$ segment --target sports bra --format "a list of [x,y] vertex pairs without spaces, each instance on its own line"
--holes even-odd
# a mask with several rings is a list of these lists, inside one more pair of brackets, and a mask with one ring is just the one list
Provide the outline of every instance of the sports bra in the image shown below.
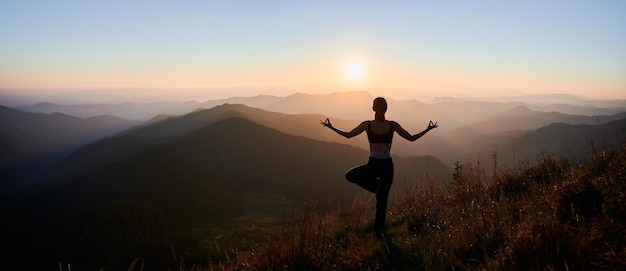
[[394,129],[393,131],[393,121],[388,122],[390,123],[389,132],[385,134],[378,134],[374,133],[371,129],[371,121],[369,121],[368,124],[367,133],[368,139],[370,143],[391,143],[392,141]]

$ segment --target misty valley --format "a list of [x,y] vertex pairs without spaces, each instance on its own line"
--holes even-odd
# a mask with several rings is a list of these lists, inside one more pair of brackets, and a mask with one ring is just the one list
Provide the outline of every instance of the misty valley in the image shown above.
[[[320,119],[331,118],[335,126],[347,130],[372,117],[371,102],[375,97],[364,91],[327,94],[297,94],[281,97],[263,95],[203,101],[107,104],[61,105],[48,102],[17,107],[0,106],[0,208],[2,219],[2,254],[6,260],[2,265],[10,269],[54,269],[71,264],[75,270],[105,268],[109,270],[128,269],[133,260],[140,259],[147,269],[178,268],[183,258],[188,265],[230,260],[235,251],[254,250],[256,245],[275,237],[273,229],[300,223],[311,201],[330,210],[348,209],[357,202],[370,198],[359,187],[346,181],[344,175],[351,167],[368,162],[368,142],[365,135],[349,140],[319,126]],[[557,156],[581,162],[595,159],[593,154],[602,149],[622,149],[626,138],[626,100],[587,100],[567,95],[513,97],[508,100],[469,100],[442,98],[427,102],[389,99],[388,118],[400,122],[411,134],[423,130],[431,119],[441,126],[415,142],[396,140],[392,148],[395,171],[390,200],[399,204],[412,187],[432,186],[442,190],[454,189],[463,173],[477,163],[487,172],[508,172],[521,164],[533,165],[538,157]],[[413,225],[415,235],[433,228],[400,216],[403,206],[389,214],[398,225]]]

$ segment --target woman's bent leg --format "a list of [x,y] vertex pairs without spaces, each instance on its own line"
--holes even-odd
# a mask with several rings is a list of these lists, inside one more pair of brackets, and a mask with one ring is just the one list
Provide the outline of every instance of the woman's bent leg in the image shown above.
[[378,189],[378,180],[371,170],[367,165],[362,165],[351,169],[346,173],[346,178],[348,181],[356,184],[370,192],[376,193]]

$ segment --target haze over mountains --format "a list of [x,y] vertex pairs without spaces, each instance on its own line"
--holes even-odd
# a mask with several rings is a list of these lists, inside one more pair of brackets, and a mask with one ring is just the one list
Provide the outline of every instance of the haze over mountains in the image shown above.
[[[573,124],[603,124],[623,118],[626,105],[626,100],[597,100],[583,99],[572,95],[555,94],[551,95],[530,95],[514,97],[503,97],[479,100],[466,100],[451,98],[438,98],[428,103],[415,100],[400,101],[388,97],[389,107],[388,118],[400,122],[407,130],[417,132],[423,130],[430,119],[441,123],[436,136],[422,138],[420,143],[414,144],[399,140],[394,143],[394,153],[401,155],[433,155],[448,163],[464,159],[476,149],[471,148],[477,140],[496,137],[498,141],[511,141],[509,147],[513,147],[513,140],[522,133],[558,122]],[[29,111],[75,113],[85,117],[106,113],[139,120],[157,121],[172,115],[182,115],[201,108],[211,108],[225,103],[240,104],[277,113],[294,114],[318,114],[320,118],[330,117],[336,126],[345,130],[350,129],[364,119],[372,117],[370,102],[375,97],[366,92],[345,92],[329,94],[295,94],[284,97],[261,95],[253,97],[239,97],[201,102],[196,101],[138,104],[102,104],[93,106],[81,105],[68,106],[48,104],[42,104],[20,108]],[[287,133],[296,134],[313,138],[338,142],[367,148],[367,142],[355,140],[344,140],[332,134],[320,134],[313,126],[292,122],[285,126],[275,115],[265,119],[264,123]],[[533,156],[537,151],[530,151],[528,155]],[[311,116],[312,121],[318,116]]]
[[[73,105],[59,105],[46,102],[14,109],[3,107],[0,115],[4,148],[2,174],[11,177],[2,182],[4,195],[37,182],[40,178],[33,175],[84,144],[118,133],[123,136],[108,139],[86,146],[73,155],[90,162],[67,168],[55,166],[47,172],[85,172],[107,163],[122,159],[160,143],[165,139],[182,136],[208,125],[229,117],[241,117],[290,135],[350,145],[367,150],[368,144],[365,138],[346,139],[318,126],[318,120],[329,117],[337,128],[348,130],[372,116],[370,105],[374,96],[365,92],[346,92],[329,94],[298,94],[282,97],[264,95],[204,101]],[[392,152],[399,156],[432,155],[450,166],[471,156],[488,160],[493,151],[503,152],[502,163],[511,163],[517,158],[531,158],[544,150],[562,150],[567,146],[569,151],[584,152],[595,146],[615,144],[624,136],[618,130],[611,140],[597,133],[615,128],[626,115],[626,101],[585,100],[571,95],[531,95],[514,98],[495,98],[490,101],[473,101],[439,97],[429,104],[414,100],[400,101],[389,98],[388,118],[398,121],[410,132],[416,133],[424,129],[429,120],[439,121],[440,128],[415,143],[395,140]],[[534,142],[524,139],[526,134],[554,123],[564,123],[557,130],[570,132],[549,131],[548,127],[535,132],[537,138],[555,138],[568,146],[544,139]],[[590,141],[566,140],[581,134]],[[564,107],[569,113],[542,110]],[[65,159],[58,164],[66,164],[71,160]],[[592,111],[603,114],[589,115]],[[88,154],[87,149],[97,150]],[[579,114],[570,114],[572,110]]]
[[36,174],[40,170],[50,165],[60,158],[69,154],[81,146],[103,137],[112,135],[138,124],[139,122],[108,115],[81,118],[61,113],[53,113],[49,114],[24,112],[11,108],[0,106],[0,158],[0,174],[3,178],[0,182],[0,197],[38,182]]
[[[16,107],[16,109],[28,112],[49,113],[59,112],[80,117],[88,117],[102,115],[114,115],[124,118],[144,121],[160,114],[179,115],[187,113],[200,108],[209,108],[226,103],[235,104],[241,104],[270,111],[284,113],[323,113],[336,117],[352,119],[361,119],[364,115],[372,115],[368,107],[364,108],[360,105],[369,103],[374,97],[366,92],[341,92],[329,94],[312,94],[298,93],[283,97],[266,95],[260,95],[252,97],[236,97],[199,102],[195,101],[171,101],[144,103],[134,102],[128,102],[116,104],[76,104],[66,105],[44,102]],[[476,99],[461,99],[449,97],[436,98],[428,102],[419,102],[415,100],[396,100],[387,96],[390,106],[390,113],[400,109],[395,104],[405,104],[416,109],[421,109],[422,114],[432,111],[442,114],[452,116],[457,120],[465,124],[518,106],[525,106],[534,111],[547,112],[558,112],[571,115],[583,115],[587,116],[602,115],[611,115],[622,112],[626,106],[626,100],[601,100],[583,99],[576,96],[563,94],[540,94],[519,96]]]

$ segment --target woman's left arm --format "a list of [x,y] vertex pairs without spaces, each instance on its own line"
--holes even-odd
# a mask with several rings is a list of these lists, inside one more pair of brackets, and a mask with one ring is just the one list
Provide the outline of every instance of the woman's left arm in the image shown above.
[[402,137],[412,142],[420,138],[428,132],[433,129],[438,127],[438,123],[430,121],[427,128],[418,134],[412,135],[403,128],[399,123],[395,122],[393,126],[395,131],[396,132]]

